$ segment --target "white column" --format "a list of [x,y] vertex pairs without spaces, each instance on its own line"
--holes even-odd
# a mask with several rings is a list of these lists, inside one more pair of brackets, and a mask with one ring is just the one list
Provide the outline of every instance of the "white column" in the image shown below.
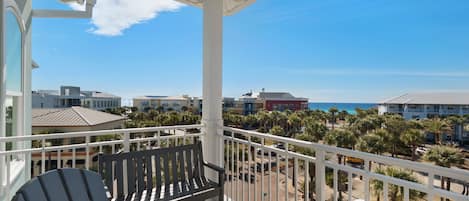
[[[222,50],[223,20],[223,1],[219,0],[204,0],[203,29],[203,96],[202,119],[204,126],[203,148],[204,160],[223,167],[223,143],[221,135],[223,134],[222,105]],[[215,173],[210,172],[206,174],[212,179],[217,178]]]
[[[0,0],[0,137],[5,137],[6,128],[5,125],[5,109],[6,89],[6,85],[5,54],[5,47],[4,43],[5,39],[5,16],[6,12],[5,7],[5,1]],[[0,172],[0,182],[3,182],[4,177],[4,173],[3,168]],[[0,142],[0,151],[5,151],[5,144]],[[0,157],[0,167],[3,167],[4,167],[4,157]],[[0,186],[0,195],[2,190]]]

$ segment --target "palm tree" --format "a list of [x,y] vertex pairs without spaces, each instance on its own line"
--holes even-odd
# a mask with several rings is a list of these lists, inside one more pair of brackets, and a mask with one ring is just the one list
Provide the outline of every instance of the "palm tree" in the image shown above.
[[349,114],[346,110],[343,110],[339,112],[338,115],[339,120],[343,120],[342,121],[346,120],[346,119]]
[[424,123],[426,131],[434,134],[435,136],[435,144],[442,144],[442,139],[441,135],[446,132],[449,132],[451,129],[448,122],[439,118],[434,118],[432,119],[426,120]]
[[[389,167],[385,169],[377,169],[376,173],[385,175],[399,179],[415,182],[418,182],[417,177],[413,176],[411,172],[405,170]],[[391,201],[405,200],[404,199],[404,187],[395,185],[390,185],[388,191],[388,195],[383,195],[389,197]],[[379,201],[383,191],[383,182],[379,180],[373,180],[371,184],[372,184],[374,193],[377,197],[377,200]],[[409,193],[409,200],[420,200],[423,196],[423,194],[415,190],[410,190]]]
[[246,125],[249,129],[251,129],[257,126],[258,125],[258,121],[256,116],[252,114],[248,115],[244,117],[244,121]]
[[[429,150],[424,156],[424,159],[428,161],[432,162],[439,166],[450,168],[454,165],[459,165],[464,163],[464,158],[461,151],[458,149],[446,146],[438,145]],[[450,191],[451,180],[450,178],[447,178],[446,190]],[[445,177],[441,177],[441,188],[444,189],[444,183]],[[443,200],[443,198],[440,199]]]
[[401,144],[400,138],[401,134],[405,132],[408,128],[408,127],[405,121],[401,116],[395,115],[389,115],[391,116],[387,116],[384,122],[384,127],[386,131],[387,131],[389,135],[389,139],[388,141],[389,145],[391,148],[392,157],[396,157],[397,147]]
[[[356,139],[355,135],[351,132],[347,130],[332,130],[328,132],[327,133],[324,138],[325,143],[330,145],[334,145],[338,147],[347,148],[352,149],[355,145],[357,140]],[[342,200],[342,193],[345,189],[346,188],[339,187],[339,200]],[[342,183],[341,179],[342,177],[341,175],[346,173],[341,171],[339,172],[338,183],[340,184]],[[338,154],[337,153],[338,163],[341,164],[342,162],[342,155]]]
[[268,126],[271,121],[271,119],[269,113],[264,110],[261,110],[257,112],[256,116],[259,122],[259,124],[263,126],[264,130],[265,131],[269,130],[269,128]]
[[353,149],[357,141],[356,137],[350,131],[344,130],[332,130],[328,132],[327,133],[324,138],[325,143],[329,145],[334,145],[338,147],[344,148]]
[[332,126],[332,130],[334,130],[334,126],[336,122],[337,118],[336,114],[340,111],[335,107],[333,107],[329,109],[330,117],[330,122]]
[[302,121],[301,120],[299,116],[295,113],[294,113],[288,116],[288,118],[287,123],[289,128],[289,132],[290,136],[292,136],[296,133],[298,133],[301,128]]
[[450,125],[452,131],[453,131],[451,135],[451,143],[454,139],[454,136],[457,135],[457,131],[461,132],[462,130],[463,129],[458,129],[458,127],[461,128],[464,122],[464,118],[460,116],[450,116],[446,118],[448,122]]
[[416,159],[416,153],[415,153],[418,146],[422,144],[424,141],[424,135],[422,131],[421,130],[413,129],[408,129],[410,130],[406,130],[400,137],[400,140],[406,145],[411,147],[412,155],[412,161],[415,161]]
[[309,121],[305,123],[305,127],[304,134],[311,137],[312,140],[310,141],[317,142],[323,139],[328,130],[327,126],[322,123],[315,121]]
[[273,135],[280,136],[284,136],[285,134],[285,132],[283,128],[279,126],[273,126],[272,129],[270,129],[269,133]]
[[[386,149],[386,141],[385,136],[387,136],[387,132],[384,130],[380,129],[372,133],[362,136],[358,141],[357,145],[357,149],[361,151],[377,154],[382,154]],[[369,165],[369,170],[371,170],[371,167],[372,163],[370,160]]]

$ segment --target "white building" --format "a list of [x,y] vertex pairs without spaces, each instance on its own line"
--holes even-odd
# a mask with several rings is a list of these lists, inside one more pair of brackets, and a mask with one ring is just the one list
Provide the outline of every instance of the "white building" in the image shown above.
[[431,93],[409,93],[396,97],[391,98],[380,102],[378,108],[379,114],[384,114],[389,113],[402,115],[406,119],[421,119],[430,118],[436,116],[463,115],[469,114],[469,92],[433,92]]
[[108,93],[97,91],[82,91],[80,87],[70,86],[61,86],[59,91],[55,90],[40,90],[32,92],[32,108],[64,108],[76,106],[80,106],[96,110],[102,110],[110,108],[116,108],[121,106],[121,97],[116,96]]
[[[406,119],[423,119],[435,117],[441,117],[453,115],[463,116],[464,115],[469,115],[469,92],[434,92],[430,93],[409,93],[383,101],[379,103],[378,110],[380,115],[387,114],[397,114],[401,115]],[[454,132],[452,140],[458,141],[462,144],[465,144],[469,139],[469,133],[464,130],[464,125],[457,125],[452,132]],[[432,139],[434,136],[430,133],[426,138]],[[446,133],[444,137],[446,140]]]
[[190,107],[191,99],[190,97],[183,95],[185,96],[145,96],[135,97],[133,100],[133,106],[138,108],[139,111],[143,111],[151,109],[161,109],[165,111],[172,110],[176,111],[180,111],[184,108],[188,108]]

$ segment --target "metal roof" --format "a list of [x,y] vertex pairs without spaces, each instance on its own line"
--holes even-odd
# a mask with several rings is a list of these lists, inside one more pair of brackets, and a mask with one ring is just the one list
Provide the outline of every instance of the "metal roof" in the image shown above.
[[138,96],[140,97],[135,97],[134,100],[158,100],[175,101],[186,101],[190,99],[189,97],[179,96]]
[[286,100],[284,101],[290,100],[301,101],[305,101],[309,100],[307,98],[303,98],[295,97],[289,93],[287,92],[260,92],[257,97],[260,99],[267,100]]
[[418,93],[407,93],[400,96],[395,97],[379,102],[382,104],[434,104],[439,105],[437,104],[448,105],[469,105],[469,92],[422,92]]
[[[224,15],[232,15],[236,13],[246,7],[255,2],[257,0],[224,0],[223,4],[224,8]],[[201,8],[203,8],[203,0],[177,0],[177,1],[191,5]]]
[[81,107],[70,107],[72,108],[46,109],[32,109],[32,127],[44,127],[48,126],[53,127],[84,126],[93,126],[126,119],[124,117]]

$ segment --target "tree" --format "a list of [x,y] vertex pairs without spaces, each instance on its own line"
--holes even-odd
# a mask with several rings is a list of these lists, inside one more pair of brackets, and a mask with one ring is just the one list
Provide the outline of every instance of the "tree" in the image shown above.
[[256,117],[258,120],[260,125],[262,125],[265,131],[269,130],[269,123],[271,123],[271,119],[269,113],[264,110],[261,110],[257,112]]
[[448,122],[439,118],[435,118],[427,120],[424,123],[425,129],[426,131],[434,134],[435,136],[435,144],[442,144],[442,139],[441,135],[446,132],[449,132],[451,129]]
[[271,130],[270,128],[270,134],[278,136],[284,136],[285,134],[285,132],[283,128],[279,126],[273,126]]
[[319,122],[312,120],[309,121],[305,123],[305,127],[304,134],[311,137],[311,141],[314,142],[318,142],[318,141],[323,139],[328,130],[327,126]]
[[294,134],[299,132],[300,131],[302,122],[298,115],[295,113],[294,113],[290,115],[289,114],[287,122],[289,129],[288,128],[289,134],[290,136],[294,136]]
[[400,137],[400,140],[406,145],[410,147],[411,147],[412,155],[412,161],[415,161],[416,159],[416,148],[424,142],[424,135],[422,131],[415,129],[408,129],[410,130],[406,130]]
[[[464,156],[460,153],[463,153],[458,149],[446,146],[438,145],[429,150],[424,156],[424,159],[428,161],[432,162],[439,166],[450,168],[454,165],[459,165],[464,163]],[[441,177],[441,188],[444,189],[444,184],[445,184],[444,180],[447,179],[446,185],[446,189],[450,191],[451,179],[449,178]],[[443,200],[443,198],[440,199]]]
[[[357,147],[358,150],[370,153],[378,154],[382,154],[386,149],[386,138],[384,138],[388,135],[386,131],[381,129],[369,134],[363,136],[358,140]],[[370,160],[369,164],[369,168],[371,171],[371,167],[372,163]]]
[[[355,135],[351,132],[347,130],[331,130],[325,135],[324,140],[325,143],[330,145],[334,145],[338,147],[345,148],[353,149],[357,141]],[[341,171],[339,172],[338,183],[342,183],[341,178],[342,178],[342,174],[346,173]],[[339,198],[341,201],[342,197],[342,191],[346,188],[339,188]],[[338,161],[341,165],[343,156],[339,154],[337,155]]]
[[257,126],[258,124],[257,117],[255,115],[251,114],[249,115],[248,115],[244,117],[244,121],[246,125],[249,129],[251,129]]
[[453,140],[455,135],[457,135],[456,131],[460,131],[462,130],[457,128],[462,126],[464,122],[464,118],[460,116],[456,116],[452,115],[454,116],[448,116],[446,119],[451,128],[452,132],[453,131],[451,135],[451,143]]
[[329,122],[330,122],[332,126],[332,130],[334,130],[334,126],[336,122],[337,118],[336,114],[340,111],[335,107],[333,107],[329,109],[330,117]]
[[327,133],[324,138],[325,143],[329,145],[334,145],[338,147],[344,148],[353,149],[357,141],[356,137],[350,131],[344,130],[332,130],[328,132]]
[[[376,173],[385,175],[399,179],[405,180],[413,182],[418,182],[417,177],[413,176],[411,172],[405,170],[389,167],[385,169],[377,169]],[[391,184],[388,189],[388,195],[383,195],[389,197],[390,201],[397,201],[404,200],[404,187]],[[377,196],[377,200],[379,201],[383,191],[383,182],[379,180],[373,180],[371,184],[372,184],[374,194]],[[420,200],[423,196],[423,194],[415,190],[409,190],[409,200]]]
[[389,145],[391,148],[392,157],[396,157],[397,148],[402,142],[400,141],[400,137],[402,133],[404,133],[407,128],[408,128],[406,123],[404,119],[400,116],[396,115],[388,115],[390,116],[386,116],[386,118],[384,122],[384,127],[387,132],[388,132],[389,136],[388,141]]

